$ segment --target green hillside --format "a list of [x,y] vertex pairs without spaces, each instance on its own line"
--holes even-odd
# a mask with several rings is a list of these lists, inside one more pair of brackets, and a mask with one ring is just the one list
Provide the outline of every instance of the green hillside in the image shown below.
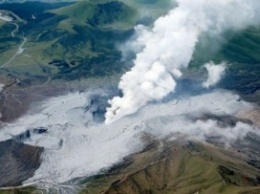
[[206,145],[200,145],[196,143],[190,142],[183,147],[175,143],[166,144],[158,149],[156,145],[151,145],[143,151],[126,159],[125,166],[119,166],[110,170],[102,175],[94,177],[87,182],[86,189],[80,194],[96,194],[100,193],[107,194],[138,194],[142,193],[147,194],[153,193],[154,194],[207,194],[211,193],[218,194],[244,194],[248,193],[255,194],[260,192],[260,183],[258,175],[259,170],[255,169],[240,158],[235,155],[238,153],[221,149]]
[[68,24],[73,28],[73,24],[75,23],[83,25],[87,25],[103,27],[110,27],[118,29],[125,27],[131,28],[135,23],[137,19],[137,12],[131,7],[121,2],[117,1],[101,1],[81,1],[71,6],[66,7],[53,11],[54,14],[66,16],[69,18],[60,24],[61,29],[66,28]]
[[260,103],[258,94],[255,96],[257,92],[260,88],[260,80],[259,76],[260,72],[260,26],[258,27],[250,27],[245,30],[241,32],[229,32],[220,39],[212,37],[202,37],[196,49],[194,54],[193,59],[190,64],[190,69],[196,69],[206,63],[213,60],[216,64],[224,61],[228,63],[228,68],[225,76],[221,83],[221,86],[230,90],[234,90],[238,91],[242,95],[246,95],[248,100],[256,101]]
[[[15,24],[0,22],[0,53],[1,61],[0,66],[6,63],[16,52],[18,48],[23,42],[23,35],[27,38],[23,53],[18,55],[10,62],[2,68],[1,74],[6,76],[11,75],[22,80],[26,79],[35,80],[41,79],[46,80],[49,76],[52,79],[67,79],[71,80],[94,76],[101,76],[117,74],[125,71],[125,68],[129,68],[129,64],[125,66],[120,60],[121,54],[117,47],[121,43],[128,39],[133,33],[133,27],[140,22],[150,26],[154,20],[161,15],[165,14],[172,6],[169,0],[87,0],[67,3],[62,2],[58,3],[29,2],[23,3],[0,4],[0,10],[6,10],[20,18],[15,20],[14,23],[19,25],[19,30],[15,31],[13,38],[12,34],[15,28]],[[189,67],[197,69],[210,60],[217,62],[225,61],[233,64],[229,66],[225,79],[220,83],[225,88],[238,90],[241,94],[249,95],[254,94],[259,88],[260,82],[258,76],[260,72],[259,66],[260,60],[260,28],[253,27],[241,32],[230,32],[226,33],[225,39],[218,39],[214,37],[203,37],[197,46],[192,62]]]
[[[2,69],[1,74],[6,76],[11,75],[20,79],[18,80],[28,79],[32,80],[45,79],[49,77],[52,79],[79,79],[83,77],[111,75],[117,73],[122,72],[125,67],[120,60],[121,54],[117,47],[121,43],[128,39],[133,33],[133,27],[138,23],[151,24],[154,19],[167,12],[169,8],[169,0],[155,1],[149,3],[138,0],[134,1],[126,0],[84,0],[76,2],[60,2],[54,3],[32,2],[4,4],[0,4],[0,10],[7,10],[10,14],[14,14],[22,19],[13,21],[20,27],[12,36],[15,25],[11,23],[1,23],[0,38],[0,54],[1,60],[0,67],[5,64]],[[12,60],[8,62],[15,54],[24,40],[24,36],[27,40],[25,44],[23,53],[18,55]]]
[[[23,40],[23,34],[27,39],[24,52],[5,66],[2,73],[9,74],[7,73],[18,74],[27,78],[26,74],[30,74],[31,78],[35,76],[71,79],[78,78],[82,76],[86,77],[90,75],[93,76],[109,74],[119,70],[118,62],[120,58],[120,53],[116,48],[116,44],[125,40],[132,34],[132,29],[136,20],[135,10],[121,2],[115,1],[91,2],[93,1],[81,1],[73,4],[55,3],[50,5],[45,3],[34,2],[30,2],[19,4],[6,4],[0,5],[0,9],[6,9],[20,16],[25,22],[14,21],[19,25],[19,30],[13,38],[11,34],[15,26],[9,22],[1,25],[0,41],[2,40],[0,46],[0,55],[3,63],[12,57]],[[25,4],[29,7],[34,7],[29,13],[24,8]],[[21,13],[24,9],[26,13]],[[37,18],[32,19],[32,15]]]

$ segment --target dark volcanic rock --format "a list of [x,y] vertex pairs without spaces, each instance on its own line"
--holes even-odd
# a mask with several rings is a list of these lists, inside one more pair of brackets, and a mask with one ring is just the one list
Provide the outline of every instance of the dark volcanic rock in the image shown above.
[[29,130],[26,130],[26,131],[16,136],[15,139],[16,141],[23,142],[25,140],[30,138],[31,134]]
[[35,171],[40,165],[40,158],[42,151],[43,153],[43,148],[26,145],[22,143],[17,142],[14,140],[8,140],[0,143],[0,187],[2,187],[17,186],[22,184],[22,182],[33,176]]
[[253,122],[251,120],[247,119],[238,118],[230,115],[215,115],[210,113],[206,113],[202,115],[201,115],[198,117],[191,118],[195,121],[200,120],[204,121],[211,120],[216,121],[218,126],[223,128],[230,127],[235,127],[239,121],[240,122],[245,123],[249,125],[253,125]]
[[260,160],[251,160],[247,162],[248,164],[255,167],[256,168],[260,169]]
[[48,129],[43,127],[41,127],[33,129],[33,133],[40,134],[48,133]]
[[94,122],[101,123],[99,122],[104,122],[105,118],[106,108],[107,107],[109,106],[108,102],[109,96],[105,96],[93,95],[91,98],[90,104],[86,107],[85,108],[85,112],[90,111],[93,117]]

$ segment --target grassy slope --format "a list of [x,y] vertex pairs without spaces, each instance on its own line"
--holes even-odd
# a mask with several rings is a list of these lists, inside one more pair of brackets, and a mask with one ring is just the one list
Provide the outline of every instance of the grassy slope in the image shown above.
[[[225,39],[218,39],[215,37],[202,37],[201,40],[197,46],[196,50],[194,54],[194,62],[203,62],[207,61],[212,60],[216,62],[220,62],[224,60],[232,62],[253,64],[260,63],[260,55],[259,57],[260,49],[260,26],[258,27],[251,27],[241,32],[229,32],[224,35]],[[192,63],[191,65],[196,66],[196,63]],[[207,55],[204,55],[206,51]]]
[[[14,26],[10,24],[5,24],[0,27],[5,30],[0,35],[0,39],[11,39],[2,41],[0,47],[0,56],[3,63],[9,59],[15,52],[22,40],[22,34],[25,34],[28,40],[24,47],[26,48],[23,54],[18,56],[5,68],[10,72],[16,74],[25,75],[29,73],[38,76],[51,76],[59,78],[64,78],[73,79],[81,77],[109,74],[112,74],[120,69],[117,63],[120,58],[120,54],[116,48],[116,44],[128,38],[131,33],[131,29],[134,25],[137,19],[135,10],[129,6],[121,2],[104,0],[105,1],[82,1],[68,6],[54,5],[48,8],[48,4],[40,3],[26,3],[36,7],[28,13],[21,13],[25,4],[17,4],[16,9],[6,3],[3,8],[0,4],[0,9],[4,8],[9,9],[26,21],[25,23],[19,22],[20,30],[16,38],[9,37]],[[36,16],[35,20],[31,19],[32,14]],[[55,60],[56,63],[48,64]],[[62,7],[54,10],[52,8]],[[38,10],[38,14],[34,13]]]
[[137,15],[136,10],[129,6],[125,4],[118,1],[104,0],[94,1],[81,1],[71,6],[58,9],[52,12],[58,15],[63,15],[68,17],[68,19],[60,23],[60,29],[68,29],[69,31],[73,31],[73,24],[77,23],[79,25],[93,25],[101,27],[107,27],[114,28],[118,30],[125,28],[132,28],[135,23],[137,19]]
[[87,187],[81,194],[93,194],[97,193],[110,194],[138,194],[142,193],[165,194],[193,194],[197,192],[201,194],[206,194],[210,193],[219,194],[240,194],[248,192],[251,193],[260,193],[260,183],[256,179],[256,175],[260,173],[238,158],[233,153],[207,146],[200,146],[196,145],[195,149],[185,146],[173,145],[169,145],[159,152],[154,147],[153,149],[134,156],[132,163],[118,171],[112,171],[106,175],[94,178],[92,181],[88,182]]
[[[34,76],[72,79],[91,76],[118,73],[123,66],[119,64],[120,54],[116,47],[117,44],[125,40],[131,35],[133,26],[137,23],[142,22],[150,22],[161,14],[165,13],[169,6],[169,0],[157,1],[148,3],[146,2],[123,0],[100,0],[98,1],[91,0],[87,1],[80,1],[71,5],[59,3],[50,5],[45,3],[33,2],[18,4],[8,4],[0,5],[0,9],[8,9],[20,17],[25,22],[16,21],[20,26],[20,30],[15,38],[10,37],[15,25],[7,24],[3,24],[0,39],[2,38],[0,49],[1,64],[9,60],[15,52],[22,40],[22,35],[25,34],[28,40],[24,47],[26,48],[23,54],[17,56],[11,63],[6,66],[7,72],[16,75],[27,77],[26,75]],[[48,64],[54,60],[59,60],[61,64]],[[144,19],[139,21],[140,13]],[[33,14],[37,19],[32,19]]]
[[31,194],[35,192],[35,188],[22,188],[24,189],[15,190],[17,189],[9,190],[0,190],[0,194]]
[[[129,38],[133,32],[133,28],[136,23],[150,23],[160,15],[164,14],[169,8],[169,0],[155,1],[149,3],[138,0],[134,1],[126,0],[84,0],[73,4],[55,3],[50,5],[45,3],[33,2],[18,4],[8,4],[0,5],[0,9],[7,9],[20,17],[22,19],[16,22],[21,27],[15,38],[11,37],[11,33],[15,26],[6,23],[1,26],[0,35],[0,49],[1,65],[9,60],[21,43],[23,34],[25,35],[28,40],[24,46],[25,50],[22,54],[17,56],[13,61],[6,66],[2,74],[16,76],[21,80],[26,79],[30,76],[30,79],[46,79],[46,77],[68,79],[79,79],[82,77],[101,76],[117,74],[123,71],[124,67],[120,61],[121,55],[117,48],[117,45]],[[37,19],[32,19],[33,15]]]
[[250,28],[243,32],[235,35],[220,51],[218,57],[224,60],[231,61],[232,64],[228,70],[226,77],[223,81],[222,85],[228,89],[235,89],[242,94],[250,96],[255,93],[260,89],[260,80],[259,76],[260,72],[260,27],[255,28]]
[[[192,62],[190,64],[190,69],[197,69],[209,61],[213,61],[217,64],[226,61],[229,65],[226,74],[220,85],[225,88],[230,90],[234,90],[238,92],[242,95],[247,96],[247,100],[251,96],[255,94],[260,88],[260,81],[259,77],[260,69],[260,26],[258,27],[251,27],[241,32],[230,32],[226,34],[225,40],[220,40],[214,37],[207,37],[202,38],[197,47],[194,54]],[[252,101],[258,101],[255,97]]]

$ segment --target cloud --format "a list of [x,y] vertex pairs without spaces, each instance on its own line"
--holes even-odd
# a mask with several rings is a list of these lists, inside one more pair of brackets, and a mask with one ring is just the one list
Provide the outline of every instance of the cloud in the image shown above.
[[176,138],[180,136],[195,140],[205,141],[212,137],[217,139],[218,142],[222,142],[228,145],[234,142],[238,139],[243,139],[249,133],[259,133],[256,127],[248,120],[241,118],[237,118],[231,115],[235,115],[242,110],[253,110],[254,105],[240,100],[238,96],[222,90],[214,91],[210,93],[198,95],[199,96],[181,97],[176,102],[172,101],[158,105],[156,104],[148,105],[139,111],[137,117],[142,118],[140,115],[144,114],[145,110],[150,112],[144,121],[144,128],[147,133],[153,134],[155,138],[161,139],[169,137]]
[[212,62],[205,64],[204,66],[206,69],[208,73],[208,77],[206,81],[202,83],[203,87],[208,88],[217,84],[221,79],[224,76],[226,68],[226,63],[223,62],[222,64],[216,65]]
[[[146,122],[146,127],[149,129],[151,134],[153,134],[158,138],[162,139],[170,136],[174,139],[180,137],[186,137],[187,139],[191,139],[201,141],[206,141],[216,137],[217,142],[226,144],[227,146],[239,139],[240,140],[244,139],[248,133],[254,132],[253,127],[249,124],[238,120],[234,126],[227,125],[223,126],[219,126],[219,121],[209,118],[205,119],[199,119],[195,121],[190,119],[182,115],[178,115],[174,117],[169,116],[153,118]],[[228,114],[224,116],[229,117]]]
[[133,114],[141,107],[152,101],[161,99],[175,90],[177,84],[176,80],[182,75],[181,70],[187,67],[192,57],[195,47],[201,34],[205,33],[209,33],[219,37],[225,30],[241,30],[250,25],[256,25],[259,21],[259,10],[260,2],[256,0],[176,0],[178,6],[173,9],[168,14],[157,19],[151,29],[138,26],[136,32],[136,39],[131,46],[136,48],[137,53],[134,61],[134,65],[131,70],[123,75],[118,87],[122,90],[123,97],[118,96],[109,101],[110,107],[107,108],[106,119],[107,124],[112,122],[126,115]]

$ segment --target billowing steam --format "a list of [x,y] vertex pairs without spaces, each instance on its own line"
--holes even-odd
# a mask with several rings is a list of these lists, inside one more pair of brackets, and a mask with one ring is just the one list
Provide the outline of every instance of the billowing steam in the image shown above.
[[[161,103],[150,104],[146,106],[138,113],[138,117],[125,117],[108,125],[96,123],[94,117],[102,104],[97,100],[97,96],[104,97],[108,95],[102,91],[92,91],[77,93],[72,93],[51,98],[34,104],[28,113],[11,123],[5,124],[5,127],[0,130],[0,142],[12,139],[19,142],[45,148],[42,157],[41,165],[32,177],[23,184],[36,184],[41,187],[45,188],[60,187],[65,186],[65,182],[81,177],[88,177],[97,174],[119,162],[122,162],[125,157],[140,151],[147,146],[143,139],[143,134],[148,134],[158,140],[174,140],[174,138],[184,137],[189,139],[202,141],[215,139],[228,145],[233,143],[238,139],[243,140],[248,133],[260,134],[259,129],[242,116],[251,112],[255,106],[242,100],[239,100],[239,96],[226,91],[218,90],[214,90],[209,93],[205,93],[195,96],[178,97],[167,102]],[[240,118],[235,116],[240,112]]]
[[123,97],[115,97],[109,102],[111,107],[107,108],[106,119],[106,123],[110,123],[126,115],[134,113],[141,107],[152,101],[161,99],[175,90],[176,85],[176,81],[182,74],[181,69],[187,67],[192,57],[195,47],[201,34],[205,33],[209,33],[219,37],[225,30],[241,30],[246,27],[258,23],[259,19],[259,12],[260,0],[255,0],[177,0],[178,6],[172,10],[166,15],[156,20],[152,29],[148,29],[144,27],[137,27],[137,37],[135,42],[138,47],[139,52],[134,61],[134,67],[128,72],[123,75],[119,84],[119,89],[122,89]]
[[205,64],[204,66],[206,69],[208,73],[208,79],[204,82],[202,83],[203,87],[208,88],[215,85],[216,84],[220,81],[225,72],[226,66],[226,64],[224,63],[217,65],[216,65],[212,62]]

